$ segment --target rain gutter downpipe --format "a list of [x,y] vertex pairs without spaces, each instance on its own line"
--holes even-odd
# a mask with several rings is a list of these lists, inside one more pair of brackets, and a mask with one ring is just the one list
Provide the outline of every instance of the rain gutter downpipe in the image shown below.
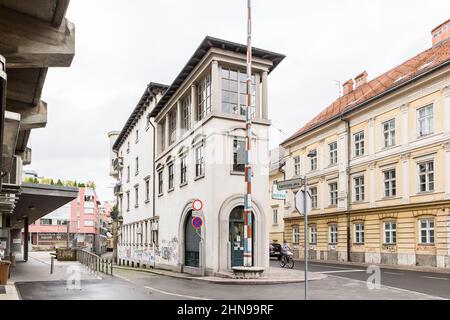
[[347,256],[347,261],[351,262],[351,227],[350,210],[351,194],[350,192],[351,188],[350,169],[351,147],[350,127],[350,123],[348,119],[344,117],[342,112],[340,118],[345,124],[345,131],[347,134],[347,161],[346,165],[347,185],[347,201],[345,211],[346,209],[346,226],[347,232],[346,230]]

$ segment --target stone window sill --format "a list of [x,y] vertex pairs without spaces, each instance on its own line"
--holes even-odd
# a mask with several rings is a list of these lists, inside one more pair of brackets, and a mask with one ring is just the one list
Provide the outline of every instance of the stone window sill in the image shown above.
[[194,182],[195,181],[199,180],[205,177],[204,173],[203,175],[198,176],[194,178]]
[[181,188],[189,184],[186,182],[185,182],[181,184],[180,185],[179,187]]
[[174,190],[174,188],[170,188],[172,189],[168,189],[168,193],[175,191]]

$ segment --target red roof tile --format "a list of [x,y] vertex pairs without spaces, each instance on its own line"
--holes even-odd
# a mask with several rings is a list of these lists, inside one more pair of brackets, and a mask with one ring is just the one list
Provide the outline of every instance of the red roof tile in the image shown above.
[[348,94],[337,99],[330,105],[299,130],[284,142],[286,142],[299,136],[314,128],[318,127],[331,119],[346,111],[356,108],[363,103],[372,98],[407,81],[420,75],[446,62],[450,59],[450,40],[446,40],[432,47],[412,58],[394,68],[366,83],[361,85]]

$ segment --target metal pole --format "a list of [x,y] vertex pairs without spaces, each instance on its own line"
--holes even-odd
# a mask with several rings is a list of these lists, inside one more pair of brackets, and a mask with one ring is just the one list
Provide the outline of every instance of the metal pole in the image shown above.
[[307,178],[305,174],[304,179],[304,195],[303,199],[304,219],[304,258],[305,268],[304,275],[305,279],[304,286],[305,296],[305,300],[308,300],[308,251],[307,247],[308,239],[308,230],[307,199]]
[[244,267],[252,267],[252,212],[251,191],[252,169],[251,158],[252,153],[251,138],[252,134],[251,121],[252,114],[251,110],[252,106],[252,96],[251,92],[252,88],[251,86],[252,80],[252,58],[251,35],[251,0],[247,0],[248,17],[247,22],[247,67],[246,92],[247,96],[246,115],[246,139],[245,162],[245,171],[246,193],[244,200]]

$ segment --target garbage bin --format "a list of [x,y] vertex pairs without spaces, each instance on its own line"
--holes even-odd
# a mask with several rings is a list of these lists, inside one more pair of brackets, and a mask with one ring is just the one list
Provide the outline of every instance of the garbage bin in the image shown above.
[[11,263],[10,261],[3,260],[1,261],[0,262],[0,285],[6,285],[8,280],[9,275],[9,271]]

